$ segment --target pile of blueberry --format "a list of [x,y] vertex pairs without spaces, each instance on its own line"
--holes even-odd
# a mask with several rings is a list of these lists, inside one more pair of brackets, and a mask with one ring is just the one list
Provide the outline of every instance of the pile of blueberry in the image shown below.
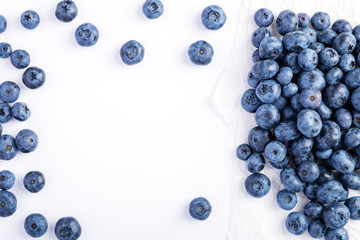
[[357,171],[360,167],[360,67],[360,24],[353,28],[348,21],[341,19],[337,20],[331,25],[330,16],[324,12],[316,12],[311,18],[305,13],[296,14],[290,10],[285,10],[280,13],[275,22],[278,33],[284,37],[273,37],[268,27],[273,23],[274,15],[270,10],[262,8],[255,13],[254,20],[259,27],[252,35],[252,44],[257,48],[254,52],[252,58],[254,64],[248,75],[248,84],[253,88],[246,91],[242,97],[241,104],[246,111],[255,114],[255,119],[258,126],[253,128],[248,135],[248,144],[241,144],[237,149],[237,158],[246,161],[246,168],[252,173],[245,181],[245,189],[252,197],[261,198],[269,192],[271,184],[269,178],[261,173],[265,165],[265,158],[275,168],[281,170],[280,177],[284,189],[277,193],[277,202],[280,208],[287,210],[293,209],[297,203],[297,193],[303,193],[310,200],[305,206],[303,212],[291,212],[285,220],[287,231],[298,236],[306,231],[314,238],[336,239],[349,240],[347,231],[344,227],[350,219],[360,220],[360,196],[349,197],[349,190],[360,190],[360,176]]

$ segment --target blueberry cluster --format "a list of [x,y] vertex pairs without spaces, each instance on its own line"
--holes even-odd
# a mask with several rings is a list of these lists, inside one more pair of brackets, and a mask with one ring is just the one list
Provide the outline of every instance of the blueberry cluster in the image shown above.
[[303,212],[291,212],[285,220],[287,231],[298,236],[306,231],[314,238],[337,239],[349,239],[347,231],[344,227],[350,219],[360,220],[360,196],[349,198],[349,189],[360,190],[360,176],[357,171],[360,167],[360,71],[358,67],[360,60],[360,24],[353,28],[345,19],[339,19],[331,25],[330,16],[324,12],[316,12],[311,18],[305,13],[296,14],[290,10],[281,11],[275,22],[276,28],[282,38],[273,36],[268,28],[274,20],[274,15],[270,10],[263,8],[257,11],[254,16],[255,23],[260,27],[252,33],[251,42],[257,48],[251,56],[254,64],[248,75],[248,84],[253,88],[246,90],[241,99],[241,106],[249,113],[255,113],[255,119],[258,126],[250,130],[248,137],[248,144],[241,144],[237,149],[237,158],[246,161],[246,168],[252,173],[245,181],[246,191],[253,197],[261,198],[269,192],[271,185],[269,178],[260,172],[264,169],[266,159],[274,169],[281,169],[280,178],[284,189],[278,192],[276,197],[279,207],[286,210],[292,210],[297,204],[297,193],[303,192],[310,202],[305,205]]

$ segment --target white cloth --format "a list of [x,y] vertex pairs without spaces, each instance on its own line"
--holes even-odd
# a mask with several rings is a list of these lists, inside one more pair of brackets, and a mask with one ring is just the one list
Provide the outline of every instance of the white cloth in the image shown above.
[[[295,209],[288,211],[283,210],[278,207],[276,201],[276,193],[283,188],[279,178],[280,170],[274,169],[267,163],[263,173],[269,177],[272,185],[271,190],[264,198],[258,199],[250,197],[246,192],[244,186],[245,179],[249,174],[245,166],[245,162],[238,160],[235,156],[235,149],[239,144],[247,142],[247,135],[251,128],[255,126],[254,115],[247,112],[241,108],[240,101],[242,95],[249,87],[247,83],[247,75],[252,65],[252,54],[255,49],[251,43],[251,36],[257,27],[253,19],[253,14],[260,8],[264,7],[270,9],[275,15],[274,21],[270,28],[273,34],[278,36],[275,26],[276,17],[282,10],[291,9],[296,13],[305,12],[311,17],[316,11],[323,11],[329,14],[332,22],[341,18],[348,20],[353,27],[360,23],[360,1],[352,0],[300,0],[296,1],[290,0],[242,0],[238,21],[238,28],[231,56],[225,66],[213,95],[213,102],[216,109],[230,129],[236,132],[236,141],[234,145],[232,194],[229,221],[228,240],[263,240],[274,239],[278,240],[303,239],[312,239],[307,232],[301,236],[295,236],[288,233],[285,227],[285,219],[291,211],[302,211],[304,206],[308,201],[303,193],[297,194],[298,203]],[[351,240],[360,240],[360,221],[350,220],[347,226]],[[359,191],[350,191],[351,195],[360,195]]]

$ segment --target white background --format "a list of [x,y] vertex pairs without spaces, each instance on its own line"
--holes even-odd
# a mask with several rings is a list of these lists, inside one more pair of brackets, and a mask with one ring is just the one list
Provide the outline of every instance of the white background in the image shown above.
[[[14,49],[26,49],[31,55],[31,66],[37,66],[46,70],[47,78],[45,85],[37,90],[27,89],[21,82],[22,70],[15,69],[8,59],[0,59],[0,82],[10,80],[20,84],[21,92],[19,100],[28,103],[32,111],[30,119],[23,123],[13,120],[3,125],[4,133],[15,136],[23,128],[33,129],[39,136],[39,147],[34,153],[26,154],[19,153],[13,161],[0,161],[0,169],[12,170],[17,177],[15,186],[11,191],[18,197],[18,211],[11,217],[0,219],[0,239],[13,240],[31,239],[24,231],[23,222],[27,214],[39,212],[48,218],[49,230],[41,239],[56,239],[53,233],[55,222],[62,216],[74,216],[80,221],[83,231],[81,239],[90,240],[114,239],[151,240],[220,240],[226,238],[231,187],[231,178],[234,153],[234,133],[227,128],[212,106],[211,97],[217,81],[232,49],[237,23],[240,1],[229,0],[213,1],[200,0],[164,1],[165,13],[157,20],[147,20],[140,11],[144,0],[104,0],[100,1],[76,0],[80,14],[72,23],[63,23],[57,20],[54,15],[57,0],[17,0],[1,2],[1,13],[8,19],[8,30],[0,36],[0,41],[9,42]],[[202,38],[212,44],[215,54],[212,63],[206,67],[193,65],[188,59],[187,50],[190,44]],[[219,31],[210,31],[201,26],[200,15],[203,9],[210,4],[217,4],[223,7],[228,17],[226,24]],[[131,67],[123,64],[119,56],[119,48],[131,38],[141,42],[145,48],[145,57],[142,63]],[[85,21],[97,25],[101,36],[95,46],[88,48],[78,46],[74,37],[75,29]],[[198,196],[209,198],[214,210],[208,220],[201,222],[191,219],[187,212],[189,201]],[[22,186],[23,177],[30,169],[43,171],[47,181],[44,189],[38,194],[30,194]],[[22,27],[19,21],[20,14],[27,9],[37,10],[42,21],[36,29],[31,31]]]

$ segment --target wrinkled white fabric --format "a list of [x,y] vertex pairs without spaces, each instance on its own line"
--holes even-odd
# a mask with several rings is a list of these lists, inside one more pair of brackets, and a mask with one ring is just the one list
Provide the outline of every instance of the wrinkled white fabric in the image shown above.
[[[251,35],[257,28],[252,15],[261,7],[269,8],[275,15],[274,21],[270,28],[273,34],[278,36],[274,23],[278,14],[283,10],[290,9],[296,13],[305,12],[311,17],[316,11],[323,11],[329,14],[332,22],[341,18],[348,20],[353,27],[360,23],[360,1],[352,0],[303,0],[299,1],[285,0],[242,0],[238,21],[238,28],[231,56],[225,66],[213,95],[213,103],[216,109],[230,129],[236,132],[236,141],[234,145],[234,151],[239,144],[247,142],[247,135],[251,128],[255,126],[254,115],[247,112],[241,108],[240,101],[242,95],[249,87],[247,83],[247,75],[252,65],[252,54],[255,49],[251,43]],[[229,218],[228,240],[265,240],[274,239],[278,240],[305,239],[312,239],[307,232],[301,236],[294,236],[287,232],[284,223],[287,216],[291,211],[286,211],[279,208],[276,202],[276,193],[283,188],[279,178],[280,170],[273,169],[268,163],[263,171],[270,179],[272,185],[271,190],[265,198],[258,199],[250,197],[246,192],[244,186],[245,178],[249,175],[244,162],[237,159],[234,154],[233,160],[234,162],[231,204]],[[360,221],[351,220],[346,227],[352,240],[360,240]],[[298,196],[298,203],[294,211],[302,211],[304,205],[309,201],[301,192]],[[359,191],[350,191],[350,195],[360,195]]]

